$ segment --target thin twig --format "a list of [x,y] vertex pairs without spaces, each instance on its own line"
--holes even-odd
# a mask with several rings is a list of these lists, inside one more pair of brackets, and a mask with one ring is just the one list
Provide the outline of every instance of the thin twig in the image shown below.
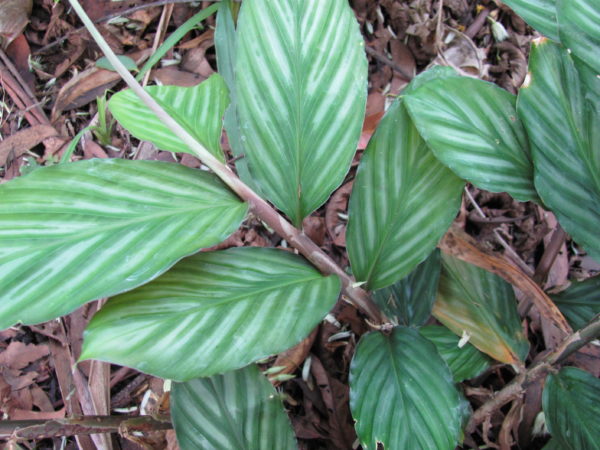
[[566,233],[558,223],[549,243],[545,250],[533,276],[534,281],[541,285],[545,280],[565,241]]
[[554,366],[561,363],[572,354],[590,342],[600,337],[600,315],[596,315],[595,317],[587,326],[565,338],[562,342],[556,349],[542,358],[525,371],[521,373],[512,381],[474,412],[467,426],[466,431],[468,434],[472,433],[479,424],[500,408],[511,401],[519,397],[525,392],[526,388],[546,375],[551,371],[555,370]]
[[142,416],[134,417],[122,416],[86,416],[79,418],[73,418],[49,420],[6,420],[0,421],[0,439],[23,440],[32,440],[75,435],[86,435],[104,433],[115,433],[150,432],[160,430],[173,429],[169,418],[165,416],[154,417],[150,416]]
[[366,291],[354,286],[355,281],[310,239],[301,231],[294,227],[263,199],[237,177],[233,171],[215,157],[186,130],[176,121],[148,94],[123,65],[100,34],[77,0],[69,0],[72,6],[104,54],[131,89],[150,110],[175,134],[187,145],[193,154],[197,157],[208,167],[234,192],[242,199],[248,202],[251,211],[285,239],[316,267],[323,273],[337,275],[341,280],[343,292],[355,306],[365,313],[373,323],[381,323],[386,320]]

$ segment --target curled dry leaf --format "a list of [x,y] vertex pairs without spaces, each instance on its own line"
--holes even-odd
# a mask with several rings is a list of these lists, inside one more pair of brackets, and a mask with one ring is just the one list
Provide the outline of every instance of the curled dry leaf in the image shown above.
[[352,190],[353,180],[341,186],[332,196],[326,206],[325,219],[325,223],[328,233],[336,246],[346,247],[346,226],[347,220],[343,219],[343,215],[347,212],[349,196]]
[[58,133],[54,127],[47,125],[35,125],[35,126],[21,130],[0,142],[0,166],[5,165],[7,161],[18,157],[37,145],[39,144],[47,138],[57,136]]
[[521,271],[507,262],[503,258],[491,254],[478,248],[477,243],[463,231],[453,226],[440,241],[439,248],[444,252],[461,260],[475,265],[498,275],[503,278],[530,298],[543,316],[551,323],[557,327],[564,337],[571,333],[572,329],[556,305],[535,282]]
[[32,0],[0,0],[0,45],[4,50],[21,33],[27,24],[32,10]]

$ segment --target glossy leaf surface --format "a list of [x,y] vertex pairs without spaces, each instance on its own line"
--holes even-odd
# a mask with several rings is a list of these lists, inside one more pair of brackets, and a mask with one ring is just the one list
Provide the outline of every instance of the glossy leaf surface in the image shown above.
[[600,5],[597,0],[556,0],[561,41],[574,54],[595,70],[596,74],[600,74],[600,61],[598,56],[600,52]]
[[[149,86],[144,89],[182,126],[212,154],[224,162],[224,157],[220,144],[222,128],[222,118],[229,101],[226,84],[220,75],[216,74],[194,87],[167,86]],[[120,124],[138,139],[150,141],[160,149],[173,152],[184,152],[194,154],[167,126],[162,123],[135,94],[132,90],[126,89],[112,96],[108,104],[110,111]]]
[[493,192],[507,192],[519,201],[539,200],[533,184],[533,168],[526,134],[515,108],[516,96],[490,83],[467,77],[449,77],[430,81],[406,95],[407,108],[418,130],[438,159],[462,178],[483,189]]
[[519,90],[518,111],[526,126],[531,143],[535,169],[535,185],[544,202],[556,215],[563,228],[594,258],[600,261],[600,234],[597,227],[600,222],[600,133],[598,125],[600,121],[600,98],[583,88],[573,61],[566,49],[547,40],[534,41],[529,62],[530,82]]
[[369,289],[379,289],[390,285],[406,276],[433,251],[438,241],[447,230],[459,210],[464,182],[438,161],[417,132],[401,100],[397,100],[386,113],[361,159],[350,200],[347,236],[347,246],[353,272],[358,281],[366,281]]
[[295,225],[326,201],[332,191],[341,184],[348,170],[360,136],[365,109],[367,90],[367,62],[364,50],[364,42],[353,12],[346,0],[282,0],[275,2],[268,0],[243,1],[238,20],[236,79],[239,121],[250,171],[269,200],[289,216]]
[[223,240],[237,228],[246,215],[247,207],[214,176],[205,172],[173,164],[159,162],[108,159],[84,161],[40,168],[30,174],[0,186],[0,274],[0,330],[21,321],[28,324],[46,321],[70,312],[86,302],[132,289],[158,276],[181,258]]
[[573,367],[564,367],[558,373],[549,375],[545,384],[542,401],[547,427],[561,449],[567,450],[594,449],[600,449],[600,423],[598,419],[600,412],[600,380],[589,373]]
[[307,335],[335,304],[340,290],[340,280],[334,276],[325,277],[299,256],[280,250],[248,247],[201,253],[183,260],[158,279],[137,289],[113,298],[94,316],[85,333],[83,359],[93,358],[128,366],[164,378],[183,380],[220,373],[236,369],[295,345]]
[[454,381],[458,383],[464,380],[474,378],[480,374],[490,366],[490,359],[472,345],[468,343],[461,347],[459,345],[460,338],[447,328],[443,326],[431,325],[420,328],[419,332],[433,343],[453,374]]
[[294,433],[277,392],[254,364],[241,369],[205,378],[194,379],[184,383],[173,383],[171,395],[171,414],[178,442],[181,450],[226,449],[247,450],[276,450],[297,448]]
[[400,450],[425,449],[454,449],[460,439],[462,422],[466,413],[466,403],[454,385],[450,371],[432,343],[412,328],[397,327],[387,336],[376,331],[362,336],[351,364],[350,375],[350,406],[359,440],[364,449],[376,449],[379,441],[387,448]]
[[395,324],[409,326],[421,326],[427,321],[431,314],[431,310],[436,297],[441,268],[441,259],[439,250],[435,249],[425,261],[420,264],[406,277],[390,286],[373,292],[373,299],[381,309],[384,314]]
[[433,315],[457,335],[461,336],[466,332],[470,337],[469,342],[483,352],[501,362],[511,364],[524,360],[528,352],[529,344],[522,332],[514,292],[509,284],[496,275],[447,255],[442,254],[442,271],[437,299],[433,308]]
[[557,18],[557,8],[556,6],[557,0],[503,0],[503,2],[510,7],[531,26],[547,37],[559,42],[559,36]]
[[574,330],[582,329],[596,314],[600,313],[600,275],[581,282],[574,281],[566,290],[555,295],[550,296],[567,319]]

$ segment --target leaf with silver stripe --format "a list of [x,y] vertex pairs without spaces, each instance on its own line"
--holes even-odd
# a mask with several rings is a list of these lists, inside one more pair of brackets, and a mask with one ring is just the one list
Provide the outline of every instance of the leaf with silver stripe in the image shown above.
[[559,32],[561,38],[561,42],[595,71],[596,75],[600,75],[600,3],[596,0],[556,0],[558,12]]
[[0,330],[19,322],[29,324],[42,322],[69,313],[86,302],[132,289],[160,275],[182,257],[222,241],[237,228],[246,215],[247,207],[214,176],[205,172],[174,164],[152,161],[134,161],[108,159],[84,161],[41,168],[27,175],[0,186],[0,319]]
[[364,42],[354,15],[346,0],[245,0],[239,14],[236,71],[238,117],[250,171],[268,199],[288,216],[296,226],[301,225],[302,219],[325,202],[333,190],[341,184],[350,166],[360,134],[366,105],[368,67],[364,49]]
[[422,139],[413,124],[401,99],[397,99],[385,115],[362,157],[350,200],[347,236],[347,246],[353,273],[358,281],[366,281],[369,289],[379,289],[390,285],[406,276],[433,251],[438,241],[447,230],[459,210],[464,182],[438,161]]
[[[544,202],[556,215],[563,228],[595,259],[600,260],[600,169],[600,98],[591,91],[584,88],[570,54],[564,47],[547,40],[538,40],[533,43],[529,63],[529,81],[519,91],[517,110],[525,124],[531,144],[535,168],[535,185]],[[596,79],[596,83],[600,84],[600,79]]]
[[281,397],[254,364],[241,369],[210,377],[194,379],[183,383],[173,383],[171,395],[171,415],[179,446],[183,450],[225,449],[246,450],[292,450],[297,448],[294,432],[282,404]]
[[159,377],[183,381],[233,370],[291,347],[305,338],[334,305],[340,292],[340,280],[334,276],[323,276],[301,257],[282,250],[247,247],[197,254],[180,262],[158,279],[137,289],[111,299],[94,317],[86,330],[82,359],[98,359],[135,368]]
[[[224,155],[220,144],[222,129],[222,119],[226,108],[229,102],[227,88],[221,75],[215,74],[201,83],[192,87],[168,86],[151,86],[144,88],[169,114],[212,154],[220,160],[224,162]],[[136,138],[152,142],[158,149],[174,152],[183,152],[194,154],[181,139],[176,136],[137,96],[132,90],[126,89],[112,96],[108,104],[110,110],[115,119]]]
[[532,27],[545,36],[559,43],[559,30],[557,20],[557,0],[503,0],[503,2],[516,12],[520,16]]
[[405,96],[407,108],[419,132],[439,160],[462,178],[483,189],[493,192],[507,192],[517,200],[540,202],[533,183],[533,166],[526,134],[515,108],[516,96],[490,83],[467,77],[450,77],[431,80]]
[[422,449],[453,450],[459,443],[462,433],[461,429],[468,412],[468,404],[455,386],[449,369],[432,343],[413,328],[395,327],[388,336],[379,332],[368,333],[360,339],[350,367],[350,407],[359,439],[364,449],[377,449],[380,441],[386,449],[407,450]]

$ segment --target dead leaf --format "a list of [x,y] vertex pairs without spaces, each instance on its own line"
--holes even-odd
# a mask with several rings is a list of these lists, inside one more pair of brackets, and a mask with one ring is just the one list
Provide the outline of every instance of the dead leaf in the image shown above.
[[23,369],[33,362],[49,355],[49,350],[48,346],[44,345],[25,344],[18,341],[13,341],[8,346],[0,355],[0,365],[17,370]]
[[37,125],[21,130],[0,142],[0,166],[4,166],[7,162],[9,160],[15,159],[42,142],[44,139],[58,135],[58,133],[54,127],[47,125]]
[[125,0],[121,1],[107,0],[82,0],[82,6],[90,18],[95,21],[106,17],[144,3],[145,0]]
[[572,333],[572,329],[556,305],[534,281],[520,270],[505,261],[502,257],[496,256],[487,251],[480,249],[475,241],[463,231],[453,225],[437,246],[444,252],[461,260],[475,265],[498,275],[528,296],[536,306],[540,313],[560,330],[563,338]]
[[303,220],[302,229],[307,236],[314,242],[319,246],[321,246],[324,244],[326,229],[323,217],[312,216],[308,216]]
[[32,0],[2,0],[0,3],[0,43],[2,48],[6,49],[9,44],[23,31],[29,20],[29,16],[31,13],[33,4]]
[[159,82],[164,85],[172,85],[186,87],[190,87],[195,86],[205,80],[205,78],[197,74],[181,70],[173,66],[169,66],[151,71],[151,78]]
[[347,210],[349,197],[352,190],[353,181],[350,181],[338,189],[332,196],[326,206],[325,219],[326,228],[334,244],[341,247],[345,247],[346,243],[345,234],[346,236],[346,220],[339,216],[345,214]]
[[[300,343],[284,352],[279,354],[273,364],[274,367],[284,367],[282,370],[272,375],[290,374],[296,371],[302,364],[307,357],[318,333],[318,327],[311,332],[307,338],[303,339]],[[275,386],[279,386],[280,382],[275,380],[276,381],[272,381]]]

